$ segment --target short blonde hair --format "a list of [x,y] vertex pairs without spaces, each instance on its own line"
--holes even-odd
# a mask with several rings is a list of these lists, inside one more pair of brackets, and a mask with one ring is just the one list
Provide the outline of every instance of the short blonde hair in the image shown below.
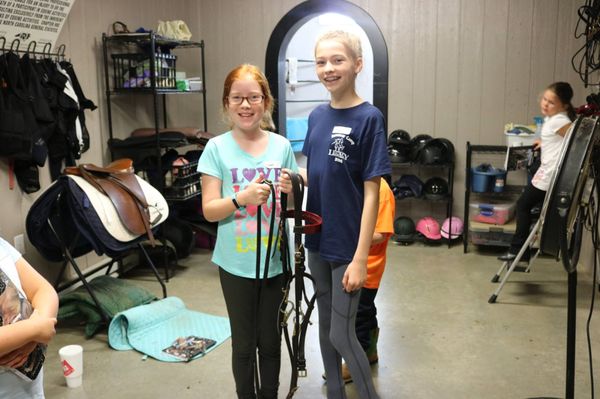
[[224,85],[222,99],[222,103],[224,114],[227,115],[228,97],[232,86],[235,81],[240,80],[249,75],[258,83],[264,96],[264,105],[265,111],[260,126],[261,129],[274,130],[275,128],[272,117],[272,114],[274,106],[274,99],[271,93],[268,81],[263,72],[256,66],[249,64],[241,64],[229,72],[225,80]]
[[333,31],[328,31],[320,35],[317,39],[315,46],[315,53],[320,42],[327,40],[332,40],[337,41],[344,45],[347,49],[351,57],[355,60],[362,57],[362,47],[360,38],[356,35],[350,32],[342,30],[331,30]]

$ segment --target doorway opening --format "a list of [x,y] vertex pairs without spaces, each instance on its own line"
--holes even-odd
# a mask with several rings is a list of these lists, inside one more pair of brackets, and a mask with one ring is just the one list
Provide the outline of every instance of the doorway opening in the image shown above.
[[265,72],[273,94],[277,100],[273,118],[278,132],[291,140],[294,151],[301,151],[308,115],[320,103],[329,101],[329,94],[316,77],[313,52],[315,40],[322,32],[333,29],[348,30],[358,35],[361,39],[363,50],[364,67],[357,79],[357,92],[364,99],[370,102],[379,109],[387,121],[388,95],[388,56],[386,43],[381,32],[372,17],[361,8],[344,0],[322,1],[308,0],[289,11],[276,26],[269,40],[266,57]]

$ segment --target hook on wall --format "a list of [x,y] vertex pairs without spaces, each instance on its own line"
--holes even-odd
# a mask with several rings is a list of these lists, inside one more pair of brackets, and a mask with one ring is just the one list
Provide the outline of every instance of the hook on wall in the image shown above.
[[[19,38],[15,38],[12,42],[10,47],[10,51],[18,51],[20,46],[20,40]],[[16,48],[15,46],[16,43]]]
[[58,48],[57,53],[57,58],[64,61],[65,59],[65,54],[66,46],[65,44],[61,44]]
[[35,53],[36,45],[37,47],[37,42],[34,40],[29,43],[29,44],[26,51],[28,54],[33,53]]
[[9,48],[6,37],[0,35],[0,53],[4,53],[8,51],[23,54],[27,54],[30,56],[47,58],[49,59],[55,57],[57,61],[66,60],[66,45],[62,44],[58,47],[56,52],[52,54],[52,44],[49,42],[44,43],[43,48],[39,51],[37,47],[38,43],[34,40],[30,41],[27,46],[26,50],[20,49],[21,41],[19,38],[15,38],[10,44]]
[[43,49],[42,48],[42,53],[43,55],[48,57],[49,59],[50,55],[51,47],[51,43],[47,42],[46,44],[45,42]]

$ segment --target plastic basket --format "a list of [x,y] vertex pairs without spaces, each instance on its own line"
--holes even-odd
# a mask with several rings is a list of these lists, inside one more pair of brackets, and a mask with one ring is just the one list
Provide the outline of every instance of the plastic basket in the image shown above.
[[155,87],[161,89],[177,89],[176,74],[176,56],[171,54],[155,53],[154,77],[151,73],[151,58],[149,54],[139,53],[126,53],[124,54],[112,54],[113,62],[114,84],[115,89],[148,89],[152,88],[152,82],[154,78]]

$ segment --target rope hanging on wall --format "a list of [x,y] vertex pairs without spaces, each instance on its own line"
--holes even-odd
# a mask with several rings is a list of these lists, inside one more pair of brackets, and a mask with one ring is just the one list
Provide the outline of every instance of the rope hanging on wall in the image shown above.
[[590,83],[589,78],[591,73],[600,69],[600,0],[586,0],[584,5],[578,9],[578,14],[579,18],[575,30],[575,38],[578,39],[584,36],[585,42],[583,45],[573,56],[571,62],[575,71],[580,77],[584,83],[585,87],[589,85],[594,86],[600,86],[600,82],[594,83]]

